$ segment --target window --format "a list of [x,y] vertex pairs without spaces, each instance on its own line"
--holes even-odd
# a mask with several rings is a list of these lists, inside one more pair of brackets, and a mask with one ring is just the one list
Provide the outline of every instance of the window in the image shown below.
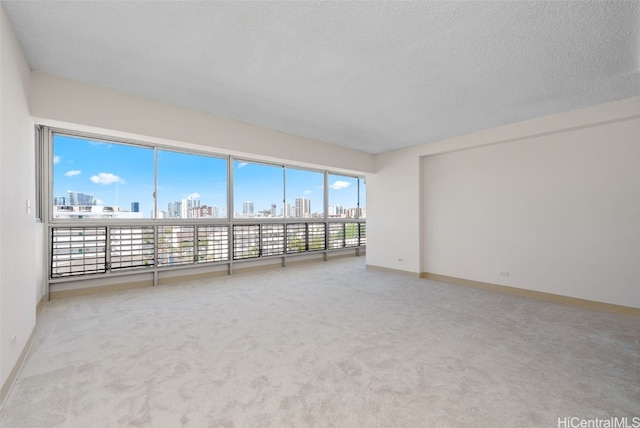
[[360,192],[359,187],[362,180],[356,177],[329,174],[329,199],[328,218],[359,218],[362,213],[359,204]]
[[362,179],[359,179],[359,213],[358,218],[366,218],[366,184],[365,179],[360,178]]
[[284,208],[285,217],[290,218],[324,218],[324,174],[321,172],[290,168],[285,168],[286,198]]
[[234,164],[234,218],[272,218],[283,217],[284,186],[283,181],[283,167],[236,160]]
[[158,150],[157,158],[158,208],[157,218],[178,218],[185,219],[208,218],[227,218],[227,159],[162,150]]
[[58,134],[53,135],[53,218],[77,218],[117,219],[150,218],[154,203],[153,195],[154,189],[154,154],[151,148],[116,143]]
[[[45,172],[49,166],[45,162],[45,157],[44,153],[46,153],[45,146],[45,133],[41,125],[36,125],[35,128],[35,176],[35,217],[38,222],[42,222],[43,218],[43,213],[44,201],[46,197],[46,192],[43,190],[47,188],[45,181],[42,179],[46,176]],[[28,209],[31,207],[28,204]]]
[[366,217],[366,190],[363,178],[308,169],[234,159],[230,157],[184,152],[148,144],[109,140],[87,135],[72,135],[65,131],[54,131],[44,126],[36,128],[36,181],[40,195],[36,203],[36,214],[52,212],[41,219],[49,224],[49,281],[64,281],[68,277],[149,271],[155,274],[160,270],[207,264],[231,264],[236,261],[354,248],[366,245],[366,224],[358,219]]

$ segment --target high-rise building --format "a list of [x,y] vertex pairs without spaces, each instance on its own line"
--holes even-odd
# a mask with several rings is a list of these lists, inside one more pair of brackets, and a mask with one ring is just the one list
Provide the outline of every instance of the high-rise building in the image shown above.
[[139,202],[132,202],[131,205],[131,212],[139,212]]
[[194,212],[195,214],[194,208],[200,207],[200,200],[195,199],[191,198],[183,199],[181,201],[180,214],[180,218],[193,218]]
[[214,210],[217,210],[216,207],[213,207],[205,205],[203,206],[199,206],[193,207],[189,209],[189,218],[206,218],[213,217]]
[[253,216],[254,214],[254,205],[253,201],[244,201],[243,204],[243,215],[248,216]]
[[310,200],[305,198],[295,198],[295,212],[294,216],[298,218],[309,218],[311,213]]
[[198,218],[198,213],[197,209],[201,206],[200,200],[191,198],[188,198],[168,203],[167,216],[169,218]]
[[177,201],[173,202],[168,203],[167,212],[167,217],[170,218],[180,218],[181,208],[181,202]]
[[95,205],[94,199],[92,194],[87,194],[80,192],[68,191],[68,205],[81,206],[88,206]]

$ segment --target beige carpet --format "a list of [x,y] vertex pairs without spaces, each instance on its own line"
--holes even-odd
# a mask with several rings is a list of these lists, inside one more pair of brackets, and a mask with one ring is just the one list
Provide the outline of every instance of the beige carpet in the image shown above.
[[19,378],[0,413],[0,427],[463,427],[558,426],[558,418],[575,417],[586,419],[640,416],[640,320],[376,271],[365,270],[363,258],[351,258],[268,271],[108,294],[58,300],[47,303],[39,316],[36,340]]

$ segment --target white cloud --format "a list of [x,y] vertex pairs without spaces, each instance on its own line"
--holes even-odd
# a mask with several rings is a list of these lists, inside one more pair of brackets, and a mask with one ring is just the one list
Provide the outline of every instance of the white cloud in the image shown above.
[[69,171],[68,171],[64,174],[65,176],[70,177],[76,176],[81,174],[81,171],[79,170],[71,170]]
[[56,154],[53,158],[53,162],[54,164],[58,164],[61,160],[61,157],[57,155]]
[[187,199],[198,199],[200,198],[200,194],[196,192],[190,194],[185,198]]
[[116,183],[123,184],[126,182],[122,178],[116,175],[109,173],[102,172],[97,175],[92,176],[90,179],[93,183],[106,185]]
[[304,193],[306,195],[308,195],[312,193],[312,191],[310,190],[304,190],[303,194]]
[[104,205],[104,201],[99,199],[96,199],[94,200],[96,205],[100,205],[100,206]]
[[344,181],[337,180],[331,185],[330,186],[331,189],[338,190],[344,189],[350,186],[352,184],[351,183]]
[[247,164],[247,162],[240,162],[237,166],[238,169],[240,169],[246,166]]

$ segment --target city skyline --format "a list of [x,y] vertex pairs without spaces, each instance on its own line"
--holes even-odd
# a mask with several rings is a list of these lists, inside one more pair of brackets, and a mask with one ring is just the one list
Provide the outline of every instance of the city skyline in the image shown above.
[[[242,203],[250,200],[254,205],[254,215],[275,208],[275,216],[279,217],[287,213],[287,206],[295,207],[296,199],[308,199],[311,213],[323,214],[324,200],[324,173],[316,171],[238,160],[233,161],[234,191],[234,210],[227,210],[227,159],[210,156],[157,149],[157,182],[158,212],[165,211],[170,203],[190,199],[199,201],[201,206],[216,207],[219,217],[226,217],[227,211],[234,216],[243,216]],[[95,205],[118,207],[124,213],[136,202],[141,214],[146,218],[150,218],[154,208],[154,150],[148,147],[128,145],[55,134],[53,148],[53,198],[68,197],[69,192],[93,196]],[[329,173],[329,205],[356,208],[360,196],[360,207],[366,208],[366,198],[362,179]],[[286,175],[286,196],[283,179]],[[358,196],[358,181],[362,185]]]

